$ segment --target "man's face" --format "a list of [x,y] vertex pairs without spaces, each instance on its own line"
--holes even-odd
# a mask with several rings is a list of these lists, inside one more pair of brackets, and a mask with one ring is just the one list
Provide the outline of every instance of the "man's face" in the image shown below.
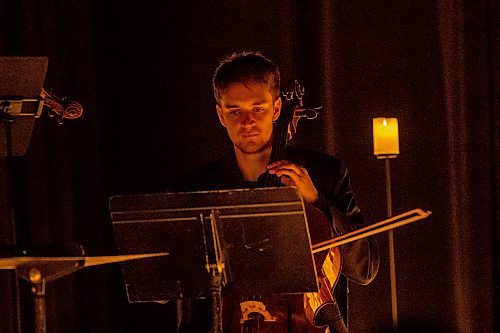
[[216,108],[221,123],[227,130],[229,136],[235,147],[245,154],[256,154],[262,152],[272,145],[272,140],[273,122],[279,117],[281,106],[281,99],[274,100],[267,84],[251,83],[245,85],[241,83],[235,83],[228,86],[222,94],[219,104]]

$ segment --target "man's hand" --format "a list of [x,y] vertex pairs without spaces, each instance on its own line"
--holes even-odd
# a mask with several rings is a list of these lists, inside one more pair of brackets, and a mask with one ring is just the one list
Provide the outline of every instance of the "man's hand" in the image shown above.
[[291,162],[285,160],[281,160],[270,164],[267,167],[269,173],[278,176],[283,184],[287,186],[296,186],[306,203],[313,204],[319,199],[319,195],[306,169]]

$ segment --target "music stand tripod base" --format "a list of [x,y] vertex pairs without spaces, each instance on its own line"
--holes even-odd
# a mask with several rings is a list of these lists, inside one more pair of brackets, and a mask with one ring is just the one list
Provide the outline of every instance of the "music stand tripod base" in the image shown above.
[[34,297],[35,315],[35,333],[46,333],[46,316],[45,287],[46,283],[60,278],[73,273],[85,267],[145,258],[155,257],[168,255],[168,253],[155,253],[153,254],[140,254],[132,255],[110,256],[85,257],[81,256],[71,257],[18,257],[0,258],[0,269],[15,269],[18,276],[30,283],[31,287],[31,291]]

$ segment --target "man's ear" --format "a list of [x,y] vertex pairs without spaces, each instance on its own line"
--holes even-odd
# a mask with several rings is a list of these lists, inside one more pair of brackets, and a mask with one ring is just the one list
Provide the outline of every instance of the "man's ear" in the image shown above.
[[216,105],[216,109],[220,123],[225,127],[227,127],[226,124],[226,123],[223,112],[220,106],[218,105]]
[[276,121],[279,117],[281,110],[282,104],[281,97],[277,97],[279,98],[274,102],[273,111],[273,121]]

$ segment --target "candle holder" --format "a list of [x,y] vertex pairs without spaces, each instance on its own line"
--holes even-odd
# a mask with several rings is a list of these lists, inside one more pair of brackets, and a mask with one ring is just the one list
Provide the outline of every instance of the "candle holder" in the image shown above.
[[[391,179],[390,168],[390,159],[398,157],[399,151],[399,143],[398,122],[396,118],[389,118],[379,117],[373,119],[373,131],[374,155],[379,159],[385,159],[386,191],[387,213],[389,219],[393,216],[392,207]],[[391,297],[391,304],[392,324],[394,332],[397,332],[398,320],[397,298],[396,277],[395,256],[394,245],[394,235],[392,230],[388,230],[388,237],[390,273]]]

